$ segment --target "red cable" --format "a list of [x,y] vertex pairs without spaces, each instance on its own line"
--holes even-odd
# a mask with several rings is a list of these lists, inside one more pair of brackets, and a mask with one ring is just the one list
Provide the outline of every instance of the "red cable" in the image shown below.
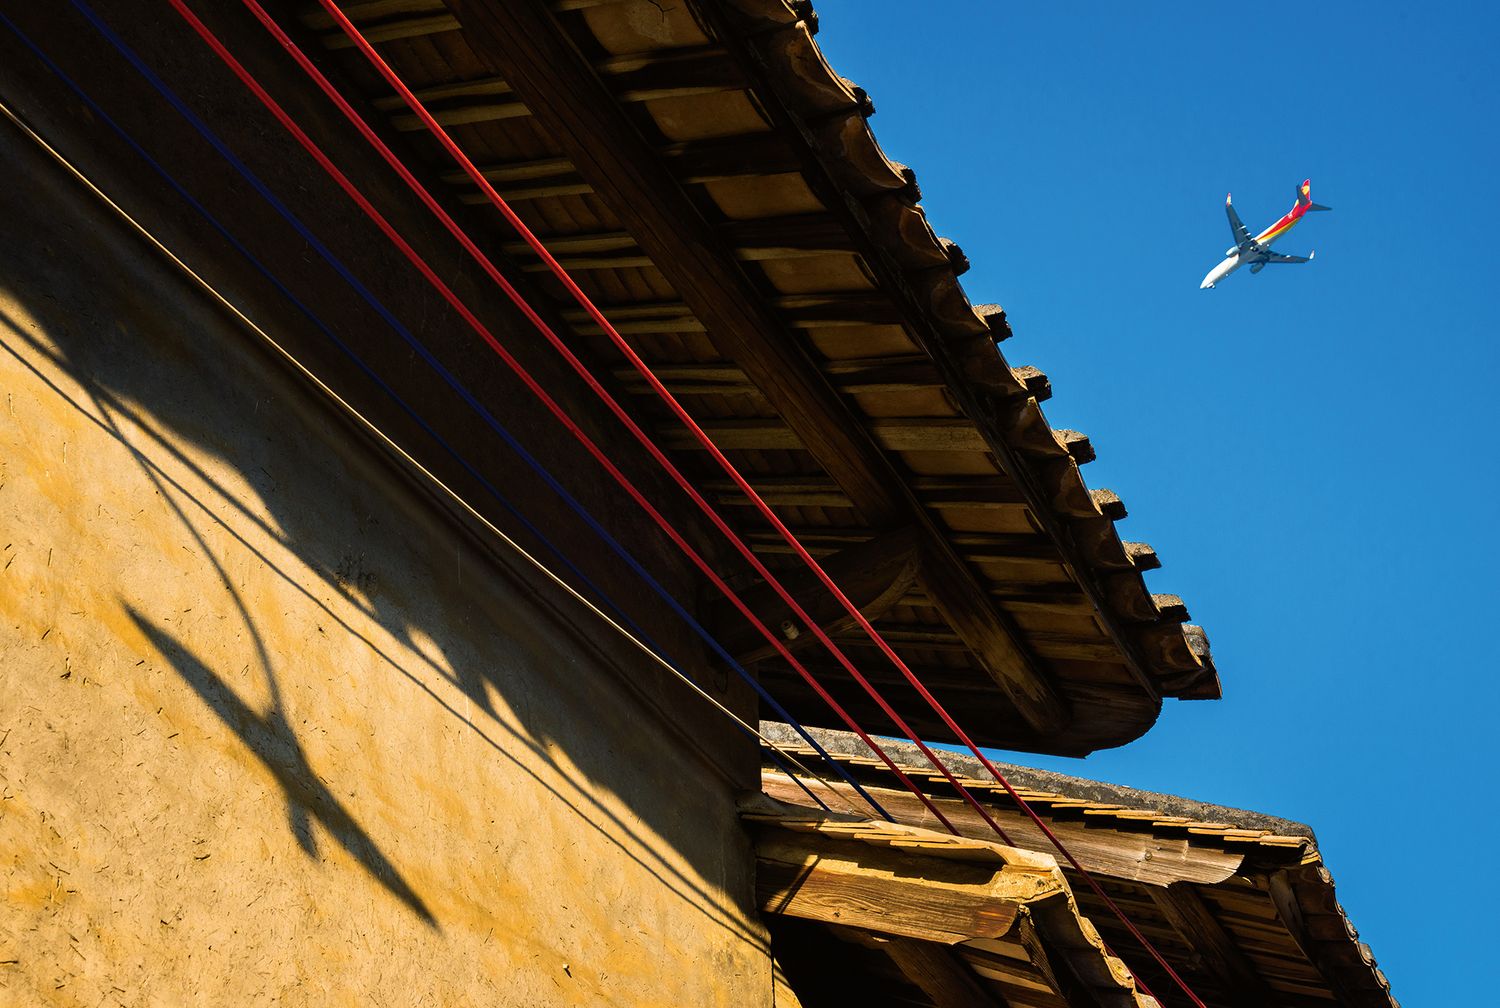
[[[458,313],[472,327],[552,413],[710,581],[780,653],[853,732],[859,736],[946,827],[956,835],[959,831],[799,662],[787,651],[775,634],[766,627],[712,568],[682,537],[604,453],[502,345],[380,213],[311,140],[181,0],[167,0],[172,6],[296,139]],[[544,325],[532,310],[528,315],[537,324]]]
[[[894,763],[887,757],[714,572],[503,347],[409,245],[180,0],[169,0],[173,7],[374,222],[531,390],[753,625],[951,832],[958,831]],[[564,271],[386,65],[331,0],[319,0],[324,6],[457,158],[588,311],[721,464],[740,487],[936,711],[1133,934],[1199,1007],[1202,1003],[1045,824],[954,721],[726,459]],[[1007,844],[1011,842],[999,826],[853,666],[670,463],[479,250],[264,11],[255,0],[243,1],[351,120],[529,318],[693,498],[857,680]]]

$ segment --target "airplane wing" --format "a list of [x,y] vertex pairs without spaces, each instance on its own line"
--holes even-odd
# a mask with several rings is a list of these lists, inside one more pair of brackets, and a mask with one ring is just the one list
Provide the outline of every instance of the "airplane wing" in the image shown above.
[[1314,255],[1303,257],[1292,255],[1288,255],[1271,252],[1267,252],[1265,261],[1268,263],[1305,263],[1311,261]]
[[1255,242],[1242,222],[1233,206],[1230,198],[1226,197],[1225,209],[1236,245],[1238,249],[1255,248]]

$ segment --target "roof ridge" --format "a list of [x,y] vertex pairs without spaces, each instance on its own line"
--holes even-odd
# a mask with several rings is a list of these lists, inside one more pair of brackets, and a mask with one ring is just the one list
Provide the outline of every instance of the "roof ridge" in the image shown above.
[[[1051,805],[1048,796],[1081,803],[1124,820],[1137,819],[1142,812],[1155,812],[1160,819],[1179,819],[1182,826],[1236,835],[1253,832],[1273,843],[1284,838],[1298,838],[1317,848],[1315,832],[1306,824],[1251,810],[1242,809],[1007,763],[994,763],[1029,804],[1035,794],[1037,800]],[[815,728],[806,729],[831,756],[863,761],[873,758],[873,752],[853,733]],[[878,738],[879,744],[904,771],[926,776],[932,770],[918,749],[905,740]],[[979,761],[968,753],[942,751],[943,762],[954,775],[988,785],[991,779]],[[797,745],[804,741],[791,727],[777,722],[762,721],[761,732],[774,741]]]

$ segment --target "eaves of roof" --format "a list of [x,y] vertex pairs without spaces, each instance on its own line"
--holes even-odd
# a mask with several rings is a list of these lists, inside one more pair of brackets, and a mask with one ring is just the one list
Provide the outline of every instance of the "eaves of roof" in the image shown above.
[[[959,281],[967,258],[928,226],[912,170],[886,158],[868,127],[870,98],[830,69],[813,39],[816,21],[808,4],[761,0],[665,5],[638,0],[567,0],[499,5],[481,0],[372,0],[346,8],[638,351],[819,558],[832,564],[893,533],[915,529],[922,570],[879,598],[870,617],[941,700],[968,713],[966,728],[985,745],[1076,755],[1130,741],[1152,726],[1163,698],[1217,699],[1221,691],[1207,639],[1177,596],[1150,593],[1141,575],[1159,564],[1150,546],[1121,540],[1114,524],[1126,514],[1116,494],[1087,487],[1079,467],[1094,458],[1087,436],[1050,427],[1039,405],[1052,391],[1044,373],[1010,366],[997,347],[1011,332],[999,307],[971,305]],[[786,548],[761,531],[744,501],[651,401],[645,382],[612,364],[614,380],[770,565],[786,567]],[[413,133],[414,123],[371,79],[326,20],[314,12],[303,21],[395,133],[408,135],[414,161],[462,207],[484,198]],[[764,680],[800,719],[827,724],[827,708],[780,663],[756,658]],[[537,268],[486,207],[471,207],[469,222],[523,274]],[[571,324],[596,361],[613,362],[615,353],[583,314],[560,297],[550,310]],[[863,696],[843,691],[846,706],[875,730],[895,730]],[[837,638],[863,666],[878,666],[868,642],[841,626]],[[909,719],[929,739],[949,737],[941,721],[915,713]],[[505,19],[526,19],[530,34],[503,33]],[[876,684],[902,687],[894,673],[872,672]],[[538,275],[536,287],[557,297],[548,276]],[[738,345],[725,332],[743,322]]]

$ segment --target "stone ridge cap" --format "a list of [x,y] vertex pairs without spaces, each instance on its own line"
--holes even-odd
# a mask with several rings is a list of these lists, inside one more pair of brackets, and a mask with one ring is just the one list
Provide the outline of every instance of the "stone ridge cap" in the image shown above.
[[[1231,823],[1238,828],[1267,830],[1276,835],[1306,837],[1316,848],[1317,842],[1313,829],[1305,824],[1259,812],[1201,802],[1193,799],[1159,793],[992,760],[1011,783],[1024,788],[1141,809],[1149,809],[1194,820]],[[873,758],[873,752],[853,733],[808,727],[806,731],[831,754]],[[898,763],[926,767],[928,759],[909,741],[877,737],[881,748]],[[942,749],[942,761],[957,776],[988,778],[989,774],[972,754]],[[761,721],[760,733],[777,744],[802,745],[806,742],[789,726],[778,722]]]

